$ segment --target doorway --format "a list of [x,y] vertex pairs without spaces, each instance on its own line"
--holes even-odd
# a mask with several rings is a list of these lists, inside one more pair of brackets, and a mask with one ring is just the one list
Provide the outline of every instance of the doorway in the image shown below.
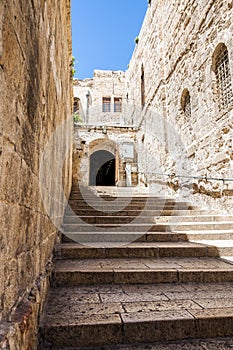
[[93,153],[90,158],[90,177],[89,182],[91,186],[115,186],[115,176],[116,170],[115,172],[116,164],[115,157],[111,152],[103,150],[100,150]]

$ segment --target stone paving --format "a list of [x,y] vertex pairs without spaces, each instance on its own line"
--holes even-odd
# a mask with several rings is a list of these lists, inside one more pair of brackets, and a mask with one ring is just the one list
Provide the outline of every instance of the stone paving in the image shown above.
[[[44,322],[47,329],[47,336],[56,342],[69,345],[74,344],[72,338],[78,337],[80,344],[88,343],[89,336],[98,338],[96,345],[110,343],[109,347],[100,347],[101,350],[110,349],[111,342],[118,344],[136,341],[140,344],[144,341],[175,340],[173,339],[213,336],[213,332],[218,336],[225,335],[226,331],[231,332],[233,325],[233,283],[196,283],[174,284],[127,285],[98,285],[54,288],[50,290]],[[179,343],[178,349],[205,349],[213,349],[214,345],[221,346],[215,349],[224,349],[224,341],[209,342],[211,347],[203,347],[208,343],[200,341],[199,343]],[[175,349],[176,344],[164,345],[117,346],[112,348],[117,350],[130,349],[140,350],[147,349]],[[65,340],[63,335],[64,327],[67,332],[67,326],[72,328],[69,332],[69,339]]]
[[48,311],[46,320],[49,324],[59,322],[62,320],[71,320],[73,316],[77,322],[80,317],[86,317],[94,315],[107,315],[116,314],[121,316],[139,313],[146,319],[148,318],[150,313],[155,317],[167,310],[177,312],[184,310],[188,312],[195,317],[198,310],[215,312],[213,311],[217,309],[222,309],[224,313],[232,312],[233,304],[233,283],[227,283],[217,284],[213,283],[207,284],[202,284],[190,283],[192,284],[136,285],[98,285],[51,289],[49,294],[48,303]]
[[57,286],[70,286],[80,284],[97,284],[112,283],[116,284],[139,283],[143,284],[152,283],[174,283],[197,282],[233,282],[233,265],[220,259],[212,258],[172,258],[148,259],[150,258],[110,259],[105,258],[103,259],[87,259],[61,260],[56,263],[53,275],[53,283]]

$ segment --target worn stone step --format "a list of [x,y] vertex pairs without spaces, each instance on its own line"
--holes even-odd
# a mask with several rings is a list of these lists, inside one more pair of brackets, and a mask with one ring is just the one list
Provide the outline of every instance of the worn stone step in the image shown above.
[[197,282],[226,282],[233,281],[233,265],[220,259],[214,258],[162,258],[158,259],[152,258],[126,258],[122,259],[118,258],[106,259],[59,260],[56,262],[53,274],[53,284],[59,286],[72,286],[82,284],[95,284],[111,283],[115,284],[150,283],[174,283]]
[[[189,210],[175,210],[177,209],[171,210],[164,210],[143,209],[143,216],[150,216],[163,217],[165,221],[166,216],[177,216],[180,218],[187,218],[195,216],[207,217],[209,216],[211,222],[212,215],[217,217],[221,217],[224,215],[216,215],[216,211],[212,210],[213,211],[205,210],[195,210],[197,209]],[[137,216],[142,213],[142,209],[115,211],[117,212],[100,211],[90,208],[88,210],[84,209],[77,208],[75,211],[71,208],[67,208],[65,212],[65,217],[72,216],[77,216],[75,215],[82,216],[84,215],[89,216],[93,215],[96,216],[112,216],[113,214],[119,216]]]
[[148,224],[137,222],[140,220],[135,220],[134,223],[124,224],[90,224],[82,222],[78,224],[63,224],[62,226],[64,234],[73,233],[71,232],[76,233],[78,234],[84,232],[97,232],[95,233],[102,232],[110,233],[119,232],[130,232],[134,233],[135,231],[136,235],[139,232],[144,233],[148,231],[153,232],[161,232],[170,231],[170,229],[169,225],[158,224],[146,223]]
[[68,224],[79,223],[81,218],[81,220],[90,224],[126,224],[130,223],[136,218],[142,223],[155,223],[157,219],[153,216],[145,216],[139,215],[134,217],[132,216],[123,216],[113,215],[113,214],[110,216],[81,216],[81,215],[75,218],[75,217],[70,218],[65,216],[63,222],[64,224]]
[[187,206],[192,205],[192,203],[183,201],[178,201],[174,199],[158,198],[148,197],[138,198],[112,198],[106,199],[98,197],[83,198],[75,197],[71,195],[68,201],[71,205],[76,203],[81,204],[100,205],[98,204],[115,205],[122,205],[126,206],[130,204],[134,204],[136,205],[143,206],[147,204],[151,205],[155,204],[156,205],[165,205],[167,204],[173,206],[180,204],[181,205]]
[[132,222],[135,218],[142,223],[155,223],[164,224],[172,226],[177,225],[181,225],[181,230],[187,223],[190,227],[191,224],[194,225],[201,223],[210,223],[217,224],[221,223],[225,224],[229,222],[233,226],[232,216],[227,217],[223,216],[200,216],[202,215],[196,216],[177,216],[174,218],[168,218],[163,216],[159,216],[149,215],[145,216],[143,212],[141,214],[139,211],[139,215],[134,216],[122,215],[119,216],[118,213],[106,216],[81,215],[75,216],[64,216],[63,224],[72,224],[79,223],[80,219],[87,223],[94,224],[121,224],[128,223]]
[[216,251],[217,251],[219,256],[233,256],[233,239],[226,240],[228,239],[222,240],[210,240],[204,239],[202,240],[197,240],[196,243],[201,244],[207,245],[210,247],[214,247]]
[[120,223],[120,219],[118,223],[98,223],[94,224],[82,221],[81,223],[75,224],[64,224],[62,225],[64,232],[83,232],[96,230],[96,232],[101,231],[101,227],[104,230],[114,231],[129,232],[136,232],[134,231],[145,232],[149,231],[152,232],[161,232],[174,231],[179,232],[198,230],[196,231],[205,230],[233,230],[233,224],[231,221],[227,222],[200,222],[192,223],[194,222],[174,223],[162,223],[154,224],[148,221],[144,223],[140,222],[140,217],[134,220],[130,223]]
[[92,347],[80,347],[60,349],[58,350],[231,350],[233,347],[233,337],[214,337],[216,338],[200,339],[193,339],[173,341],[160,341],[153,344],[149,343],[137,344],[131,344],[125,345],[123,344]]
[[110,233],[106,232],[86,232],[80,233],[68,232],[62,237],[63,242],[69,242],[73,240],[76,242],[83,243],[83,244],[87,243],[89,244],[93,242],[96,243],[100,242],[111,243],[109,242],[127,243],[136,241],[141,242],[180,242],[210,240],[233,240],[233,230],[214,230],[212,231],[198,231],[170,232],[136,232],[132,233],[126,232],[115,232]]
[[159,218],[159,222],[170,223],[180,223],[184,224],[187,222],[191,223],[202,222],[217,222],[215,223],[222,222],[229,222],[233,223],[233,216],[231,215],[221,215],[211,214],[211,216],[208,212],[208,215],[204,214],[196,214],[194,211],[191,216],[189,213],[185,213],[185,210],[183,215],[181,215],[177,214],[171,217],[170,216],[168,217],[162,214]]
[[74,240],[84,244],[87,243],[109,242],[115,243],[113,242],[127,243],[135,241],[142,242],[173,242],[188,241],[187,235],[185,234],[165,232],[146,233],[142,232],[129,233],[125,232],[117,232],[109,233],[103,232],[95,233],[97,232],[74,233],[70,232],[66,235],[62,234],[62,242],[70,242]]
[[[160,238],[162,239],[163,235],[168,238],[174,236],[174,238],[177,237],[181,240],[186,241],[190,241],[209,240],[232,240],[233,238],[233,230],[193,230],[189,231],[174,231],[170,233],[160,233],[159,239]],[[158,238],[157,233],[152,233],[152,232],[146,234],[146,240],[149,241],[157,241]]]
[[166,242],[162,243],[146,242],[138,242],[120,246],[117,244],[107,244],[103,242],[93,243],[92,246],[87,246],[80,244],[74,244],[70,243],[58,245],[56,251],[59,252],[59,256],[64,259],[68,259],[113,258],[145,258],[184,257],[197,257],[218,256],[217,251],[214,247],[198,243],[184,242]]
[[138,196],[118,197],[100,196],[96,196],[94,195],[81,197],[78,195],[71,194],[70,198],[68,199],[72,201],[87,202],[91,201],[93,202],[104,201],[109,202],[109,203],[118,201],[125,202],[143,202],[143,203],[148,201],[152,202],[156,202],[161,203],[159,202],[176,203],[178,202],[183,203],[188,203],[184,201],[179,201],[173,198],[168,199],[168,198],[163,197],[159,197],[149,196],[150,197],[144,196]]
[[[199,230],[233,230],[233,221],[220,221],[202,222],[198,221],[200,222],[181,222],[175,223],[169,222],[170,229],[173,230],[179,231],[183,231],[188,230],[186,231]],[[164,225],[166,228],[167,224],[166,223],[162,224],[163,223],[159,223],[159,225]]]
[[75,196],[71,195],[68,200],[70,201],[68,202],[87,203],[97,204],[100,203],[105,203],[108,205],[119,203],[128,205],[126,204],[132,203],[145,205],[145,203],[149,203],[151,204],[155,203],[160,204],[168,204],[173,205],[177,204],[192,205],[191,201],[178,200],[174,198],[169,198],[149,197],[144,196],[144,197],[113,197],[95,197],[97,196],[86,197],[80,198],[79,196]]
[[93,231],[77,232],[67,232],[63,233],[63,242],[70,242],[70,240],[72,240],[79,243],[85,244],[89,244],[101,242],[109,243],[108,244],[116,242],[120,244],[124,244],[135,241],[139,239],[142,239],[142,241],[145,241],[145,238],[143,238],[145,234],[144,232],[111,232],[105,231],[107,232],[101,231],[97,232],[94,228]]
[[165,202],[178,203],[176,202],[186,203],[188,202],[182,201],[177,200],[172,197],[168,198],[164,197],[160,197],[152,195],[146,196],[142,196],[138,195],[138,196],[133,195],[123,196],[97,196],[94,194],[89,195],[85,195],[85,193],[82,197],[79,193],[73,193],[73,190],[69,198],[70,200],[89,201],[94,201],[103,200],[109,202],[120,201],[124,202],[133,201],[143,202],[148,201]]
[[69,202],[70,207],[74,210],[80,210],[78,209],[86,210],[90,210],[90,208],[93,208],[100,211],[106,211],[110,210],[116,212],[116,211],[129,210],[144,210],[142,209],[149,210],[147,209],[154,210],[186,210],[197,209],[195,206],[177,203],[178,204],[174,205],[167,203],[145,203],[145,206],[140,203],[113,203],[109,204],[103,203],[95,203],[91,204],[91,203],[86,204],[88,203]]
[[127,350],[134,349],[133,344],[153,343],[165,341],[178,341],[186,339],[220,337],[233,335],[233,283],[201,283],[197,284],[183,283],[182,284],[116,285],[99,285],[58,288],[50,290],[43,320],[41,326],[41,340],[40,349],[71,349],[88,347],[92,349],[99,346],[103,349],[111,349],[110,346],[118,344],[119,350],[124,343]]

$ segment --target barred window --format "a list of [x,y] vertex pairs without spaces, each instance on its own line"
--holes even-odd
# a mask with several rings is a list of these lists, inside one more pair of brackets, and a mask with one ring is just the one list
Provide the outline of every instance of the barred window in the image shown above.
[[116,112],[121,113],[122,111],[122,98],[114,98],[114,112]]
[[219,106],[220,110],[223,110],[229,108],[233,103],[232,85],[231,78],[230,66],[228,52],[227,48],[224,44],[220,44],[217,51],[217,55],[215,57],[215,62],[214,62],[216,78],[217,88],[219,99]]
[[186,118],[190,119],[191,115],[191,100],[189,91],[186,89],[185,89],[182,94],[181,101],[181,106],[184,113],[186,117]]
[[111,98],[109,97],[103,97],[102,104],[102,111],[105,112],[110,112],[111,110]]

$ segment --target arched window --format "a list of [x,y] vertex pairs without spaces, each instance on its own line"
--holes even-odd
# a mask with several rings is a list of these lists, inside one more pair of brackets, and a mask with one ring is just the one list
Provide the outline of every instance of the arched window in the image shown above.
[[217,91],[218,95],[219,109],[222,110],[229,108],[233,103],[232,85],[231,80],[231,76],[229,58],[228,52],[227,48],[225,44],[221,43],[217,47],[214,53],[213,58],[213,68],[216,78],[216,83]]
[[186,117],[190,119],[191,115],[191,100],[189,91],[186,89],[184,89],[184,90],[181,97],[181,106],[184,113]]
[[144,68],[142,64],[141,71],[141,104],[143,108],[145,105],[145,81],[144,72]]

